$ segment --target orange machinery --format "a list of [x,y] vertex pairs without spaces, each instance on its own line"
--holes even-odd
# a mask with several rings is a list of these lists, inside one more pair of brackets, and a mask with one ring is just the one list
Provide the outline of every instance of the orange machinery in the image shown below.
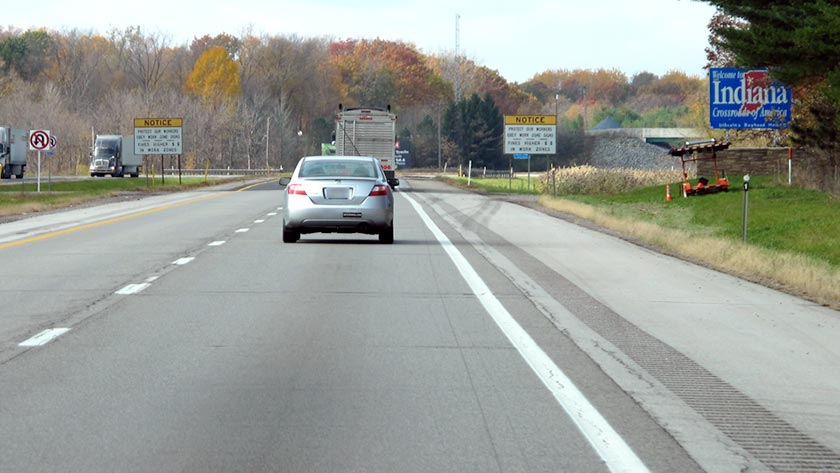
[[[678,148],[672,148],[669,152],[670,155],[680,157],[682,162],[683,174],[683,192],[684,196],[695,195],[699,195],[729,190],[729,183],[725,175],[721,176],[718,170],[716,151],[728,149],[731,144],[728,140],[719,143],[714,139],[700,141],[686,142],[685,146]],[[714,168],[714,182],[710,183],[708,179],[704,177],[699,177],[696,185],[693,188],[687,177],[686,164],[688,162],[706,161],[704,160],[711,160]]]

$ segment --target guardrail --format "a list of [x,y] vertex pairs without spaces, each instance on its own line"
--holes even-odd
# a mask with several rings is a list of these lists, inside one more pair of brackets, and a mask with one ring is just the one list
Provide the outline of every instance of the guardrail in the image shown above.
[[487,170],[478,172],[474,172],[473,177],[490,178],[516,178],[516,173],[509,170]]
[[[213,176],[228,176],[232,177],[239,176],[262,175],[268,175],[279,174],[284,172],[278,169],[181,169],[180,174],[183,176],[202,176],[206,175]],[[180,171],[176,169],[169,168],[164,170],[163,174],[166,176],[178,176]]]

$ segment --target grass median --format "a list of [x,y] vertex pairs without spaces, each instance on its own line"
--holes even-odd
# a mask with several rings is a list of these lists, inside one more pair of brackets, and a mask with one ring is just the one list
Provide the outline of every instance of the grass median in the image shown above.
[[[670,183],[673,201],[666,201],[665,179],[654,185],[648,185],[618,192],[597,192],[599,180],[603,187],[616,172],[610,171],[610,175],[594,173],[591,177],[575,176],[575,186],[586,190],[579,194],[560,194],[553,198],[553,183],[544,177],[536,189],[543,190],[537,202],[544,207],[581,218],[630,239],[693,262],[801,296],[836,309],[840,309],[840,201],[826,193],[798,188],[771,176],[753,176],[748,194],[748,204],[746,242],[742,241],[744,196],[741,179],[731,179],[731,191],[684,198],[681,193],[681,183],[676,180]],[[494,180],[503,182],[488,183],[474,179],[470,186],[490,192],[503,192],[507,179]],[[580,182],[588,179],[594,183]]]
[[119,196],[151,194],[165,192],[175,192],[219,184],[219,180],[207,180],[203,178],[182,178],[180,185],[177,177],[168,177],[162,181],[159,176],[156,180],[142,178],[132,179],[127,178],[121,179],[104,178],[100,179],[85,179],[74,181],[57,181],[49,183],[42,180],[40,187],[41,192],[37,192],[37,184],[29,181],[19,183],[6,181],[0,188],[0,217],[28,214],[54,210]]

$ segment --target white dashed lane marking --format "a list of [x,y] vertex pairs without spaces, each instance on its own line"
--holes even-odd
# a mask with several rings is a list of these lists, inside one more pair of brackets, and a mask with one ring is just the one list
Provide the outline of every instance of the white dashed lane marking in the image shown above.
[[[71,328],[53,328],[47,329],[32,337],[18,344],[18,346],[26,348],[33,347],[42,346],[46,344],[69,331]],[[131,295],[139,293],[151,286],[151,283],[158,279],[158,276],[152,276],[145,279],[145,282],[136,284],[129,284],[114,293],[118,295]],[[172,262],[173,265],[182,266],[194,261],[195,257],[183,257]],[[208,246],[213,247],[224,245],[226,241],[221,240],[209,243]],[[236,230],[236,233],[243,233],[249,231],[249,227]],[[262,223],[266,220],[256,220],[255,223]],[[276,213],[272,213],[271,215],[276,215]]]
[[115,292],[115,294],[122,295],[131,295],[136,294],[142,291],[151,286],[151,283],[142,283],[138,284],[130,284]]
[[71,328],[53,328],[51,329],[47,329],[19,344],[20,347],[33,347],[45,345],[47,343],[69,331]]

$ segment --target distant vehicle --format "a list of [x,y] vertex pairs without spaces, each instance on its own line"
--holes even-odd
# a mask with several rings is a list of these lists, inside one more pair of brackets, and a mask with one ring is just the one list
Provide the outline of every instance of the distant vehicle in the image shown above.
[[390,112],[390,105],[386,109],[376,108],[352,108],[344,109],[339,103],[339,111],[336,117],[335,143],[336,155],[351,156],[371,156],[379,159],[388,181],[392,188],[399,185],[399,181],[395,176],[396,167],[395,151],[396,115]]
[[371,157],[333,156],[311,156],[300,159],[291,177],[280,178],[280,186],[286,186],[282,234],[284,243],[294,243],[300,239],[301,234],[314,233],[352,233],[377,234],[381,243],[391,244],[394,240],[394,196],[378,159]]
[[129,135],[124,136],[118,135],[97,135],[95,141],[93,152],[90,155],[90,162],[89,171],[91,177],[101,177],[108,175],[115,177],[124,177],[126,174],[134,178],[138,177],[141,170],[143,156],[134,154],[134,137]]
[[326,156],[336,155],[336,147],[334,143],[322,143],[321,146],[321,155]]
[[28,134],[27,130],[14,128],[0,127],[0,167],[2,167],[0,174],[1,179],[9,179],[14,176],[21,180],[24,176],[26,165],[28,145]]

